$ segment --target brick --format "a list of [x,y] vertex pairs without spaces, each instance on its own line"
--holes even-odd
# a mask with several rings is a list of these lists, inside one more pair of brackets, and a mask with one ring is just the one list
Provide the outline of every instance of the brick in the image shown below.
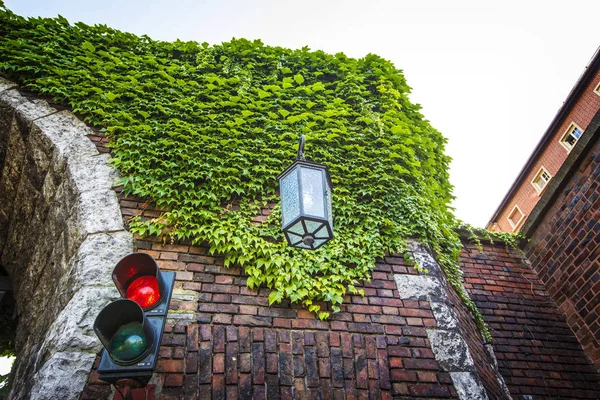
[[227,385],[234,384],[238,384],[238,357],[239,359],[238,350],[238,342],[230,342],[226,344],[225,363],[225,382]]
[[256,385],[260,385],[264,384],[265,380],[265,358],[264,343],[253,343],[252,346],[253,373],[253,383]]
[[333,387],[343,387],[344,385],[343,363],[342,358],[342,351],[338,348],[331,348],[331,379]]
[[[281,398],[279,382],[277,375],[266,375],[266,399],[272,399],[277,400]],[[285,398],[290,400],[290,397]]]
[[265,342],[265,350],[268,352],[275,352],[277,349],[277,342],[276,331],[272,329],[266,329],[264,330]]
[[184,364],[183,360],[159,360],[157,366],[157,370],[161,372],[179,373],[183,373],[184,369]]
[[328,358],[318,358],[318,362],[319,374],[320,378],[330,378],[331,374],[331,366],[330,359]]
[[202,290],[206,292],[216,293],[233,294],[238,294],[240,289],[238,286],[213,284],[206,283],[202,285]]
[[291,320],[282,318],[274,318],[273,321],[273,327],[280,328],[287,328],[287,329],[291,328]]
[[390,375],[388,367],[388,356],[386,350],[378,350],[378,357],[377,357],[379,376],[379,385],[381,389],[390,389],[391,387],[390,379]]
[[257,315],[258,313],[258,309],[256,306],[246,305],[240,305],[239,308],[239,313],[242,314],[253,315]]
[[304,358],[306,370],[307,387],[317,387],[319,384],[319,373],[317,363],[317,358],[316,351],[314,347],[304,347]]
[[263,317],[247,315],[236,315],[233,320],[234,325],[238,325],[257,326],[270,327],[272,319],[269,317]]
[[343,333],[339,336],[341,337],[342,350],[342,354],[344,358],[353,358],[354,354],[353,353],[353,345],[351,335],[347,333]]
[[405,368],[410,369],[419,370],[417,369],[426,370],[437,370],[438,366],[435,360],[425,359],[405,359],[403,361]]
[[299,319],[295,319],[291,321],[291,327],[294,329],[305,329],[324,330],[328,330],[329,326],[327,322],[317,320]]
[[292,357],[291,349],[291,345],[287,344],[281,344],[279,354],[279,379],[281,385],[291,386],[293,384]]
[[186,340],[187,346],[187,351],[197,351],[198,349],[198,325],[196,324],[191,324],[187,326],[187,336]]
[[356,347],[355,345],[354,351],[355,355],[354,362],[356,374],[356,387],[365,389],[368,387],[367,366],[366,356],[364,348]]
[[390,378],[392,382],[417,382],[418,378],[416,372],[408,370],[392,369],[391,368],[390,374]]
[[277,374],[278,370],[278,357],[276,353],[267,353],[266,356],[266,369],[265,369],[267,374]]
[[216,400],[216,399],[221,400],[225,399],[225,379],[224,375],[220,374],[219,375],[215,374],[214,376],[213,374],[212,385],[212,389],[213,399]]
[[447,397],[451,396],[449,389],[447,387],[435,386],[423,384],[419,384],[417,385],[413,385],[409,386],[410,391],[411,395],[420,396],[430,396]]
[[225,334],[226,330],[225,327],[220,326],[217,326],[213,327],[213,348],[214,352],[224,352],[225,350]]
[[222,324],[227,325],[231,324],[233,320],[233,316],[228,314],[218,314],[214,316],[212,320],[213,324]]
[[433,383],[437,382],[437,374],[433,372],[431,372],[419,371],[418,373],[417,371],[418,380],[421,382],[426,382]]
[[165,376],[164,387],[179,387],[183,386],[183,374],[168,374]]
[[187,353],[185,361],[185,370],[186,374],[195,374],[198,370],[198,353],[196,352],[190,352],[192,353]]
[[240,326],[239,329],[238,341],[239,347],[239,351],[242,352],[250,352],[251,350],[251,329],[248,327],[244,326]]
[[217,275],[215,278],[215,283],[220,284],[226,284],[230,285],[233,284],[233,278],[232,276],[222,275]]

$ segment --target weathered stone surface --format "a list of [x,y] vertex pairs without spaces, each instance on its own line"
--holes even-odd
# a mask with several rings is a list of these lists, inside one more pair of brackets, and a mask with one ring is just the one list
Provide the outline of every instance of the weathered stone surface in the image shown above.
[[13,88],[17,87],[17,84],[14,83],[1,77],[0,78],[0,92],[3,91]]
[[76,292],[68,304],[55,319],[47,334],[43,345],[44,351],[50,351],[51,353],[63,351],[82,351],[97,352],[101,346],[93,330],[93,323],[97,314],[105,306],[111,301],[116,299],[120,296],[115,287],[105,288],[95,288],[85,287]]
[[114,218],[115,215],[120,215],[120,206],[116,194],[109,188],[104,190],[96,190],[80,193],[78,213],[80,219],[82,232],[91,233],[103,232],[120,231],[124,230],[122,218]]
[[71,179],[76,186],[79,192],[84,192],[92,190],[105,189],[111,189],[119,177],[118,173],[115,170],[109,163],[110,157],[107,153],[95,156],[87,157],[72,157],[69,161],[68,168]]
[[394,276],[399,293],[401,299],[421,300],[440,299],[445,297],[444,290],[440,282],[437,278],[428,276],[402,275],[399,274]]
[[452,308],[445,303],[439,302],[431,302],[431,305],[433,313],[437,322],[438,328],[443,329],[454,329],[458,327],[458,323],[456,315]]
[[41,100],[34,100],[32,101],[25,102],[16,107],[17,115],[31,122],[34,120],[41,118],[59,111],[52,107],[46,102]]
[[[131,234],[125,231],[118,232],[89,234],[79,248],[77,253],[70,263],[72,266],[71,278],[75,286],[68,289],[76,291],[84,285],[89,286],[103,286],[110,287],[113,283],[111,278],[112,270],[120,259],[133,252],[133,243]],[[102,253],[97,250],[102,248]]]
[[422,268],[427,270],[429,275],[433,275],[437,276],[441,273],[441,269],[438,263],[433,257],[430,252],[427,246],[414,241],[412,241],[407,244],[409,244],[409,248],[417,264]]
[[460,400],[487,400],[488,398],[484,387],[475,374],[471,372],[450,372],[450,375]]
[[80,121],[71,113],[67,111],[62,111],[36,120],[32,123],[43,132],[52,142],[55,149],[61,154],[65,154],[70,157],[74,156],[95,155],[99,154],[93,143],[85,136],[94,132]]
[[14,89],[10,90],[0,91],[0,110],[4,115],[8,114],[12,115],[17,107],[22,104],[28,101],[25,97],[21,96],[17,90]]
[[451,330],[431,329],[427,329],[427,334],[433,352],[437,361],[444,370],[449,372],[458,371],[474,371],[474,363],[471,357],[466,343],[458,331]]
[[76,399],[80,398],[80,392],[88,377],[90,365],[94,362],[95,357],[95,353],[78,352],[62,352],[54,354],[42,367],[35,376],[35,383],[31,391],[31,400],[54,400],[59,399],[63,400]]
[[110,278],[110,271],[119,259],[133,251],[133,238],[124,229],[117,198],[111,188],[118,176],[108,163],[109,155],[100,155],[95,146],[86,136],[94,132],[67,110],[58,112],[44,102],[27,100],[15,90],[5,90],[16,85],[0,79],[0,191],[0,259],[12,277],[19,313],[19,323],[16,340],[18,351],[9,398],[72,399],[79,397],[100,346],[92,327],[95,317],[103,306],[119,296]]

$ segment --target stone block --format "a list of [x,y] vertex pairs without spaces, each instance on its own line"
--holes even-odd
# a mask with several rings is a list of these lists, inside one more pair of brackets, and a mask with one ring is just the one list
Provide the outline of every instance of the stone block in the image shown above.
[[106,154],[95,155],[97,156],[75,157],[70,157],[68,161],[68,171],[70,178],[80,193],[94,190],[105,189],[111,189],[119,178],[119,176],[115,169],[109,163],[110,155]]
[[450,372],[451,378],[458,396],[460,400],[487,400],[488,398],[485,389],[475,373],[469,372]]
[[445,291],[438,278],[421,275],[404,275],[396,274],[394,277],[399,293],[400,298],[404,300],[408,299],[413,300],[422,300],[441,299],[445,298]]
[[37,119],[47,116],[54,113],[58,112],[55,108],[49,105],[46,101],[36,99],[32,101],[27,101],[22,103],[16,107],[17,117],[29,122],[30,123]]
[[31,400],[54,400],[59,399],[63,400],[80,399],[80,389],[85,383],[96,356],[94,353],[74,352],[60,352],[53,355],[39,370],[35,376],[31,396]]
[[437,262],[433,257],[428,247],[418,242],[413,241],[408,243],[409,250],[418,266],[429,271],[428,274],[436,276],[441,273],[441,268]]
[[469,351],[467,344],[458,331],[451,330],[431,329],[427,329],[427,335],[436,360],[442,369],[449,372],[454,372],[458,371],[467,372],[474,372],[474,363]]
[[116,195],[114,191],[110,189],[104,189],[84,192],[80,194],[77,213],[79,217],[80,225],[80,232],[85,232],[88,234],[101,232],[120,231],[124,230],[123,222],[121,216],[119,203]]
[[431,307],[439,329],[454,329],[458,327],[458,322],[456,314],[452,308],[445,303],[441,302],[431,302]]
[[103,307],[113,300],[119,299],[119,294],[115,287],[103,288],[96,288],[84,287],[75,293],[70,301],[58,315],[47,332],[43,346],[44,350],[54,354],[55,352],[72,351],[83,351],[96,352],[100,350],[101,345],[93,330],[93,323],[96,317]]
[[37,126],[52,143],[57,152],[64,157],[67,155],[75,155],[79,156],[99,154],[95,146],[86,136],[94,132],[71,113],[67,111],[62,111],[36,120],[33,123],[32,133]]
[[1,77],[0,78],[0,92],[14,88],[18,87],[17,86],[17,84],[5,79]]
[[[89,234],[80,246],[76,253],[69,262],[73,266],[70,268],[73,281],[75,286],[69,287],[70,290],[77,291],[83,286],[104,286],[109,287],[113,285],[111,277],[113,269],[120,260],[120,259],[133,252],[133,242],[131,234],[125,231],[101,233]],[[97,251],[102,248],[101,252]]]

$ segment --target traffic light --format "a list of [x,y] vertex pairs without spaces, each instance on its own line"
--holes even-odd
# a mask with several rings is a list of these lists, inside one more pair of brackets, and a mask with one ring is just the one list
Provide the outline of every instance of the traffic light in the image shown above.
[[94,330],[104,347],[98,370],[100,379],[113,384],[122,379],[132,379],[144,384],[150,379],[155,368],[176,273],[160,271],[155,260],[150,255],[143,253],[134,253],[123,258],[114,268],[112,278],[122,298],[107,305],[98,315],[94,323]]

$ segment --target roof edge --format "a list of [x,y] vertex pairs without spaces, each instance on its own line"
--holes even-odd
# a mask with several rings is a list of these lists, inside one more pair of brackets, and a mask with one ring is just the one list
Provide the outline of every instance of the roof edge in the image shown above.
[[492,216],[486,225],[486,227],[496,221],[500,213],[507,205],[521,183],[524,179],[537,158],[544,149],[550,140],[554,131],[562,121],[565,116],[572,108],[589,82],[593,77],[596,70],[600,68],[600,47],[598,47],[595,52],[592,58],[572,88],[563,104],[560,108],[526,162]]
[[600,139],[600,110],[598,110],[592,119],[586,130],[587,135],[582,135],[557,173],[552,179],[538,202],[519,231],[527,237],[531,237],[546,214],[554,204],[570,181],[572,177],[577,171],[578,166],[581,165],[592,149]]

